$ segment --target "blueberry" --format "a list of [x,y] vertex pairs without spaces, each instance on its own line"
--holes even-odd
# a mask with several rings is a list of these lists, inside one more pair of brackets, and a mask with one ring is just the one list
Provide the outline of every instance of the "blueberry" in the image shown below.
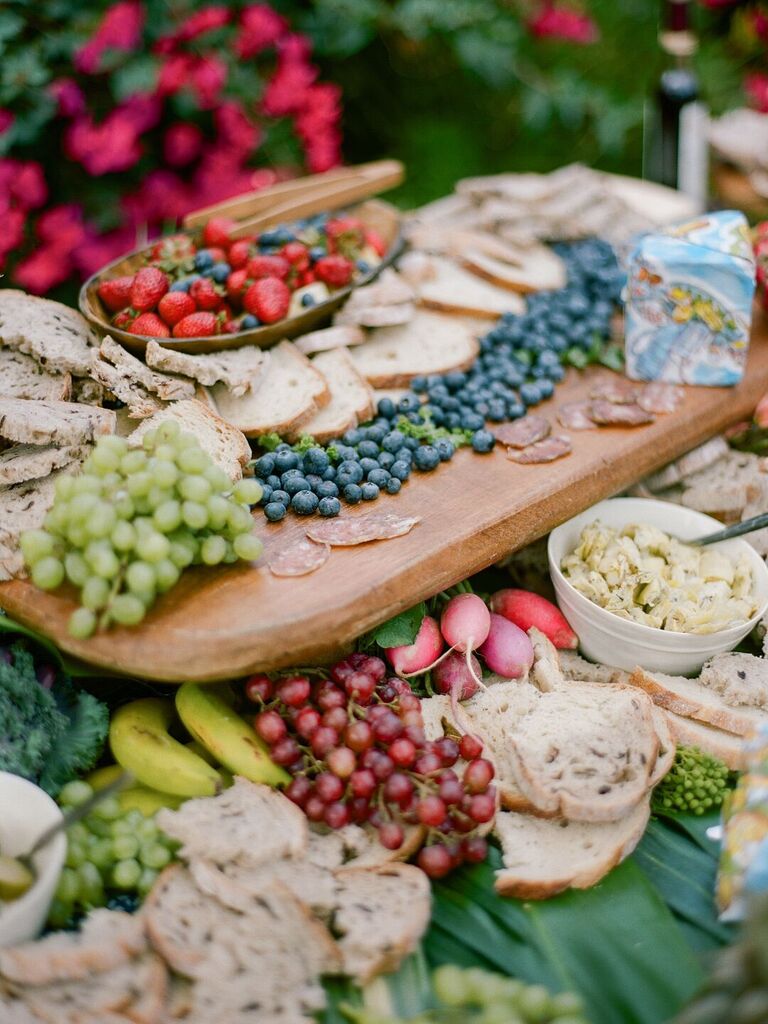
[[438,385],[428,385],[427,392],[429,400],[435,404],[442,406],[444,400],[450,397],[450,393],[444,385],[440,384]]
[[495,436],[485,429],[480,429],[473,434],[472,441],[472,447],[475,452],[480,453],[486,453],[491,452],[495,444]]
[[261,506],[267,505],[272,499],[273,489],[267,484],[262,484],[262,495],[260,499],[257,504]]
[[392,420],[396,416],[397,412],[394,402],[389,398],[386,397],[379,400],[377,404],[377,410],[380,415],[388,420]]
[[339,493],[339,490],[336,484],[332,481],[321,480],[319,484],[314,489],[315,493],[321,498],[333,497],[337,497]]
[[366,260],[360,259],[356,261],[356,267],[359,272],[363,274],[366,274],[370,272],[371,268],[370,264]]
[[345,501],[350,504],[355,504],[359,503],[362,497],[362,488],[356,483],[349,482],[343,488],[343,496]]
[[317,508],[318,513],[322,516],[327,517],[334,517],[340,514],[341,508],[341,504],[337,496],[325,496],[320,499]]
[[379,446],[374,442],[370,440],[362,440],[357,446],[358,455],[363,458],[376,458],[379,453]]
[[486,401],[475,401],[472,407],[474,412],[484,418],[488,416],[489,408],[489,403]]
[[372,470],[379,468],[378,458],[363,457],[359,460],[359,464],[362,471],[366,476]]
[[391,452],[383,451],[378,455],[378,463],[384,470],[389,470],[395,461],[395,456]]
[[288,470],[298,468],[300,460],[297,453],[289,449],[276,452],[275,457],[275,467],[278,472],[282,473]]
[[310,259],[314,262],[325,257],[326,253],[326,249],[321,246],[316,246],[309,249],[309,255]]
[[542,399],[548,399],[554,394],[554,382],[548,378],[544,378],[539,381],[537,385]]
[[266,479],[266,483],[274,489],[281,487],[281,478],[275,474],[270,474]]
[[371,470],[367,475],[367,480],[372,483],[376,484],[380,488],[385,487],[387,482],[390,478],[391,474],[386,470],[381,468],[377,468]]
[[322,478],[316,474],[309,473],[304,477],[310,485],[310,488],[314,491],[316,491],[317,486],[323,484]]
[[518,401],[508,403],[507,412],[507,416],[510,421],[524,416],[526,411],[525,406]]
[[417,469],[423,471],[430,471],[435,469],[440,461],[440,456],[436,448],[431,445],[422,445],[414,452],[414,464]]
[[345,460],[337,467],[337,477],[343,476],[348,478],[346,482],[359,483],[363,478],[364,472],[359,462],[349,460]]
[[242,329],[249,330],[260,326],[261,322],[254,314],[246,314],[242,319],[240,325]]
[[218,262],[213,265],[211,275],[214,281],[218,283],[224,283],[231,272],[231,268],[229,264],[225,262]]
[[489,406],[487,416],[491,421],[498,422],[503,422],[506,418],[506,402],[502,399],[495,399],[488,403]]
[[395,453],[395,461],[403,461],[410,465],[413,458],[413,449],[404,445]]
[[404,447],[411,450],[412,452],[420,447],[420,441],[416,438],[408,436],[404,439],[403,446]]
[[311,484],[303,477],[297,476],[298,477],[293,477],[284,482],[283,488],[289,495],[293,496],[302,491],[311,491]]
[[446,438],[439,438],[434,445],[435,449],[438,453],[440,460],[444,462],[450,461],[455,452],[455,448],[452,442]]
[[394,462],[390,469],[390,473],[391,477],[404,481],[408,479],[411,471],[410,464],[404,461],[397,460],[399,461]]
[[428,385],[426,376],[421,375],[413,378],[410,384],[411,390],[419,394],[426,392]]
[[275,466],[275,455],[271,453],[267,453],[256,460],[254,467],[256,475],[261,478],[265,479],[274,472]]
[[272,522],[277,522],[281,520],[285,517],[287,510],[286,505],[272,500],[264,509],[265,515],[268,520]]
[[349,461],[356,462],[358,457],[356,449],[348,445],[339,443],[335,445],[338,457],[342,461]]
[[259,246],[271,246],[280,244],[276,237],[276,230],[270,230],[261,233],[258,238],[258,242]]
[[421,411],[422,417],[431,419],[436,426],[440,426],[444,423],[445,415],[443,409],[431,403],[427,403],[421,407]]
[[337,471],[335,467],[331,465],[321,474],[324,481],[335,481],[337,476]]
[[187,292],[196,278],[181,278],[170,285],[169,292]]
[[272,489],[271,496],[271,501],[281,503],[287,506],[290,502],[290,495],[283,488]]
[[302,461],[303,467],[307,472],[322,473],[329,465],[329,459],[327,454],[322,448],[317,447],[308,449],[305,453]]
[[419,396],[412,392],[406,392],[400,399],[397,405],[398,411],[403,414],[414,411],[420,408],[421,402]]
[[317,300],[310,292],[305,292],[301,297],[300,302],[301,306],[306,308],[311,307],[315,305]]
[[195,254],[194,261],[194,266],[196,270],[201,271],[211,268],[214,264],[214,260],[209,250],[205,249],[201,249]]
[[403,446],[405,439],[404,435],[398,430],[394,430],[386,434],[381,443],[382,448],[387,452],[395,453]]
[[379,487],[375,483],[369,482],[364,482],[361,487],[361,496],[364,501],[371,501],[375,500],[379,497],[380,491]]
[[461,403],[458,397],[449,395],[440,401],[440,408],[446,413],[459,411],[461,407]]
[[291,507],[298,515],[311,515],[318,509],[319,499],[316,494],[310,491],[302,491],[296,493],[292,499],[291,503]]
[[272,244],[282,246],[294,241],[296,237],[293,231],[286,227],[278,227],[272,231],[274,240]]
[[565,375],[565,369],[560,365],[550,367],[548,374],[549,378],[555,383],[558,383],[564,379]]
[[528,406],[534,405],[541,401],[541,395],[538,384],[533,382],[527,382],[520,387],[520,399]]
[[460,424],[462,429],[475,431],[483,429],[484,423],[483,418],[479,414],[469,411],[467,411],[461,415]]
[[557,355],[554,351],[545,351],[539,356],[538,365],[548,367],[559,366],[560,362]]
[[443,379],[446,386],[453,391],[458,389],[466,383],[466,374],[460,371],[455,371],[446,374]]
[[342,439],[345,444],[351,446],[357,446],[360,442],[364,440],[364,435],[362,431],[356,427],[345,432]]
[[455,430],[461,428],[461,416],[456,412],[445,414],[444,426],[450,430]]
[[386,488],[387,493],[392,494],[397,494],[400,490],[402,486],[402,482],[398,478],[394,477],[390,477],[386,484]]
[[366,440],[374,443],[380,446],[388,431],[388,426],[378,425],[374,424],[364,428],[365,436]]

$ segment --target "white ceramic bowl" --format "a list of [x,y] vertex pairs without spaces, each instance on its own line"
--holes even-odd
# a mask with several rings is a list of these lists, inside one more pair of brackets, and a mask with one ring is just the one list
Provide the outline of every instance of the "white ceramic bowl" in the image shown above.
[[[0,852],[12,856],[27,851],[44,830],[61,819],[61,811],[53,799],[36,785],[13,774],[0,771]],[[36,937],[44,925],[66,856],[66,837],[62,832],[33,858],[37,873],[36,881],[27,893],[19,899],[0,905],[0,947],[26,942]]]
[[552,531],[548,544],[549,567],[559,606],[579,638],[581,651],[591,660],[628,670],[637,666],[670,674],[693,675],[711,657],[734,648],[758,623],[768,608],[768,570],[764,561],[746,541],[738,538],[722,542],[715,547],[732,557],[746,553],[752,568],[757,611],[749,621],[712,634],[703,635],[671,632],[626,620],[596,605],[580,593],[566,579],[559,568],[563,557],[573,551],[583,528],[598,519],[610,527],[647,523],[683,540],[705,535],[722,528],[723,524],[711,517],[679,505],[650,499],[616,498],[599,503]]

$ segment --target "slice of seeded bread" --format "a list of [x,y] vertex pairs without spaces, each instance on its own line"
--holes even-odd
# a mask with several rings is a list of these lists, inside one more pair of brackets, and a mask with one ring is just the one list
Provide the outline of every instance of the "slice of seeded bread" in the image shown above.
[[14,442],[40,445],[53,444],[62,446],[83,444],[94,441],[98,436],[114,432],[116,419],[114,411],[66,402],[38,401],[8,398],[0,398],[0,436]]
[[643,799],[620,820],[600,823],[582,823],[559,819],[548,819],[506,812],[497,813],[494,831],[501,844],[504,868],[496,871],[495,889],[499,894],[526,900],[547,899],[569,888],[585,889],[594,885],[631,853],[644,833],[650,814],[649,799]]
[[346,349],[340,348],[318,354],[312,361],[312,365],[326,378],[330,391],[330,400],[327,405],[315,412],[312,417],[303,423],[299,431],[287,431],[286,440],[294,440],[301,434],[308,434],[321,444],[341,435],[347,430],[373,417],[375,410],[373,391],[354,363]]
[[25,575],[24,562],[19,547],[19,537],[24,530],[42,527],[46,515],[54,501],[56,480],[68,470],[64,469],[56,471],[44,478],[0,488],[0,580],[7,580]]
[[692,474],[685,479],[681,502],[685,506],[722,518],[727,521],[738,521],[748,500],[748,487],[760,477],[763,460],[758,456],[751,453],[731,451],[704,469]]
[[366,339],[366,334],[360,327],[353,325],[338,325],[310,332],[298,338],[293,342],[299,351],[308,356],[316,353],[328,351],[339,348],[347,348],[364,343]]
[[200,446],[228,475],[234,482],[243,476],[243,469],[251,458],[251,449],[245,437],[240,431],[196,399],[171,403],[144,421],[127,436],[129,447],[140,447],[147,432],[154,429],[163,422],[170,419],[177,420],[183,431],[187,431],[195,436]]
[[566,680],[603,683],[628,682],[630,674],[623,670],[604,665],[592,663],[581,657],[577,652],[569,650],[562,650],[558,652],[561,669]]
[[58,401],[66,401],[70,399],[72,388],[72,379],[70,374],[49,372],[31,357],[9,348],[0,348],[0,396],[27,399]]
[[109,363],[122,373],[126,379],[141,385],[146,391],[155,394],[163,401],[190,399],[195,396],[195,385],[192,380],[174,373],[161,372],[154,370],[130,353],[108,335],[102,340],[99,350],[99,358]]
[[525,304],[518,294],[485,281],[474,273],[449,260],[435,256],[436,277],[419,285],[418,299],[419,305],[445,313],[496,320],[504,313],[522,314],[525,310]]
[[14,445],[0,453],[0,485],[6,486],[44,478],[55,470],[84,460],[89,450],[87,446],[70,446],[58,447],[51,445],[46,446],[28,445]]
[[707,469],[732,450],[723,436],[716,436],[672,462],[656,473],[645,478],[643,482],[650,491],[656,493],[670,487],[674,486],[693,474]]
[[701,750],[722,761],[733,771],[743,771],[747,765],[747,757],[746,748],[742,737],[692,719],[680,716],[669,711],[662,711],[666,718],[672,735],[677,744],[697,747]]
[[154,341],[149,341],[144,352],[147,365],[155,369],[185,376],[205,386],[221,383],[229,389],[235,397],[239,397],[256,387],[269,359],[269,353],[255,345],[208,354],[193,355],[168,349]]
[[419,311],[409,323],[402,326],[386,327],[372,331],[368,341],[350,353],[359,370],[374,388],[406,387],[415,376],[446,373],[452,370],[464,370],[470,367],[480,351],[472,323],[426,311]]
[[314,914],[324,919],[330,917],[335,905],[335,883],[331,871],[300,859],[276,859],[253,868],[234,861],[219,866],[208,860],[190,860],[189,871],[199,889],[233,910],[239,911],[249,897],[257,896],[272,889],[276,883],[281,883],[305,906],[311,909]]
[[270,350],[270,358],[266,371],[260,376],[258,386],[241,397],[235,397],[224,384],[216,384],[210,393],[220,416],[249,437],[275,432],[283,434],[289,431],[300,431],[303,424],[330,400],[330,389],[324,377],[291,342],[284,341]]
[[728,652],[712,657],[703,667],[699,677],[700,683],[719,694],[726,703],[734,707],[743,706],[751,706],[768,711],[768,659],[744,653]]
[[664,710],[654,705],[652,711],[654,727],[659,743],[657,759],[648,781],[649,787],[654,787],[669,771],[673,765],[676,753],[676,740],[669,722],[667,714]]
[[79,312],[58,302],[28,295],[20,291],[0,288],[0,344],[31,356],[43,367],[50,367],[54,373],[70,373],[76,376],[87,376],[93,349],[99,345],[99,337]]
[[377,868],[394,861],[407,860],[423,845],[424,829],[420,826],[406,826],[404,844],[398,850],[388,850],[379,843],[377,832],[370,826],[360,826],[352,824],[341,829],[325,833],[310,828],[308,848],[304,858],[308,863],[331,870],[343,867],[368,867]]
[[95,354],[89,372],[92,379],[115,399],[125,404],[130,417],[136,419],[147,419],[163,408],[163,403],[140,383],[124,374],[122,370]]
[[463,254],[462,259],[464,266],[475,274],[497,286],[522,293],[543,290],[557,290],[566,286],[566,268],[561,258],[545,245],[534,245],[518,251],[518,259],[511,261],[503,260],[476,249],[471,249]]

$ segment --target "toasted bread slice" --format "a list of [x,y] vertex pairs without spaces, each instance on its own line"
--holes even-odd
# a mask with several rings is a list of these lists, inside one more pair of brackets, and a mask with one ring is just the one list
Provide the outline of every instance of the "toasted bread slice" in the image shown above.
[[219,382],[227,386],[236,398],[256,387],[269,359],[269,353],[255,345],[208,354],[193,355],[169,349],[154,341],[149,341],[145,350],[145,356],[148,366],[167,373],[180,374],[206,386],[212,386]]
[[19,443],[38,445],[51,444],[63,446],[68,445],[77,445],[94,441],[99,435],[114,433],[116,418],[113,411],[92,406],[66,402],[0,398],[0,437]]
[[545,245],[537,245],[518,250],[517,261],[503,260],[475,249],[466,252],[461,259],[465,267],[481,277],[500,287],[523,293],[544,290],[557,290],[565,287],[567,277],[565,265],[560,257]]
[[372,417],[375,411],[373,391],[354,363],[346,349],[340,348],[318,354],[312,361],[313,366],[322,373],[329,385],[331,396],[329,403],[304,422],[299,431],[288,431],[285,435],[289,441],[303,433],[311,436],[319,443],[324,443]]
[[747,765],[746,747],[741,737],[718,728],[668,711],[662,711],[667,719],[671,734],[678,745],[694,746],[720,760],[734,771],[744,771]]
[[525,309],[525,302],[519,295],[482,280],[475,274],[448,260],[436,257],[434,261],[436,277],[419,285],[419,305],[445,313],[495,320],[505,313],[522,314]]
[[0,396],[27,399],[65,401],[70,400],[72,388],[72,379],[70,373],[56,373],[54,367],[50,372],[30,356],[9,348],[0,348]]

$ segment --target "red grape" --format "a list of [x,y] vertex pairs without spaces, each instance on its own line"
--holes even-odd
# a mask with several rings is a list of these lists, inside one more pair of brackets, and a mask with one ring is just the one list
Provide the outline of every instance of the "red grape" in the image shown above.
[[423,728],[423,718],[420,710],[407,710],[402,712],[400,716],[404,726],[407,727]]
[[372,795],[376,788],[377,783],[376,778],[373,773],[369,768],[362,768],[353,772],[349,780],[350,788],[354,796],[368,799]]
[[302,776],[298,776],[292,780],[285,790],[285,794],[290,800],[298,805],[303,807],[308,797],[312,791],[312,785],[306,777]]
[[342,707],[335,707],[325,712],[322,717],[321,721],[322,725],[333,729],[339,733],[343,732],[348,723],[348,718],[346,709]]
[[291,707],[299,707],[305,703],[310,696],[311,686],[309,679],[303,676],[296,676],[284,679],[277,687],[277,696],[287,705]]
[[414,785],[412,781],[408,776],[401,772],[393,772],[385,781],[383,789],[384,798],[389,802],[401,804],[409,801],[414,792]]
[[375,684],[380,683],[384,678],[386,674],[386,664],[382,659],[374,656],[366,656],[364,661],[359,665],[359,670],[364,672],[373,678]]
[[445,845],[451,860],[451,870],[454,870],[460,866],[464,860],[464,855],[461,843],[450,842]]
[[315,778],[315,791],[320,798],[326,802],[331,802],[339,800],[342,796],[344,791],[344,783],[335,775],[330,772],[322,772]]
[[313,793],[308,798],[304,806],[304,811],[307,817],[312,821],[318,822],[323,820],[326,804],[320,797]]
[[447,811],[445,804],[438,796],[432,795],[428,795],[420,800],[417,807],[418,816],[420,821],[427,826],[434,827],[441,825],[446,817]]
[[369,766],[378,781],[383,781],[391,775],[395,767],[394,763],[389,756],[380,751],[373,750],[366,753],[373,756],[372,762]]
[[467,833],[472,831],[475,827],[475,822],[465,814],[458,811],[454,810],[452,816],[454,830],[459,833]]
[[465,769],[463,777],[464,784],[467,791],[473,794],[479,794],[485,792],[494,776],[495,772],[492,764],[487,759],[477,759],[470,762]]
[[446,767],[450,767],[455,764],[459,757],[459,746],[456,741],[449,737],[443,737],[434,744],[434,751],[440,757],[442,762]]
[[285,723],[278,713],[272,710],[266,710],[257,715],[254,721],[254,726],[257,733],[266,744],[273,745],[282,740],[286,735],[287,731]]
[[385,685],[390,686],[401,699],[404,695],[414,696],[412,691],[407,681],[396,676],[392,676],[386,679]]
[[461,783],[453,772],[453,778],[448,778],[441,776],[438,790],[440,798],[447,804],[460,804],[464,795],[464,790]]
[[356,671],[347,677],[344,682],[344,686],[347,693],[351,698],[361,705],[365,705],[369,703],[375,691],[375,680],[367,673],[360,671]]
[[330,677],[338,684],[343,685],[348,677],[356,670],[348,659],[344,659],[333,666],[330,670]]
[[379,826],[378,835],[381,845],[390,850],[400,849],[404,841],[404,832],[401,826],[394,822],[388,822]]
[[488,851],[488,845],[486,840],[478,835],[465,839],[462,844],[464,857],[469,863],[479,863],[486,859]]
[[387,820],[378,808],[375,808],[370,811],[368,820],[373,827],[379,829]]
[[421,755],[416,761],[414,765],[414,771],[421,775],[427,776],[439,771],[442,767],[440,759],[435,753],[428,752]]
[[373,743],[373,735],[371,727],[367,722],[360,721],[356,721],[349,724],[346,728],[344,734],[344,739],[347,746],[355,752],[360,753],[368,749]]
[[347,697],[343,690],[331,683],[326,681],[319,688],[316,700],[317,706],[324,711],[328,711],[335,707],[345,707],[347,703]]
[[378,693],[381,701],[388,704],[394,701],[397,695],[395,690],[390,684],[385,684],[379,688]]
[[310,707],[304,707],[298,713],[294,722],[295,729],[302,738],[309,739],[320,724],[321,719],[318,711]]
[[486,793],[473,796],[470,802],[468,811],[469,815],[475,822],[482,823],[489,822],[494,817],[496,810],[495,800],[492,794]]
[[320,725],[314,732],[310,740],[310,745],[313,752],[318,758],[324,758],[338,743],[339,737],[336,731],[328,727]]
[[417,859],[418,866],[431,878],[440,878],[446,875],[451,869],[451,857],[449,852],[443,844],[436,844],[420,849]]
[[367,708],[366,713],[366,720],[372,724],[374,724],[378,719],[391,713],[389,708],[381,704],[376,704]]
[[348,824],[350,819],[350,814],[348,809],[344,803],[340,802],[332,802],[326,806],[324,814],[324,820],[330,829],[338,829],[342,828]]
[[301,751],[294,739],[290,737],[286,737],[272,747],[270,753],[270,757],[276,764],[287,767],[301,757]]
[[477,737],[467,734],[462,737],[459,745],[461,757],[465,760],[473,760],[481,755],[483,747],[482,743]]
[[421,725],[408,725],[407,723],[403,734],[418,748],[423,748],[426,742],[426,738],[424,730]]
[[268,701],[272,697],[274,690],[273,683],[267,675],[263,674],[255,674],[248,678],[245,684],[245,694],[248,699],[255,703]]
[[361,652],[354,652],[349,655],[347,659],[352,667],[356,670],[361,669],[366,662],[369,656]]
[[420,700],[408,687],[406,692],[400,696],[399,704],[401,711],[417,711],[421,714]]
[[377,718],[373,725],[373,729],[374,735],[378,741],[385,743],[390,743],[402,734],[404,729],[403,724],[396,714],[390,711],[388,713]]
[[330,752],[327,758],[327,763],[332,773],[342,779],[346,779],[355,771],[357,764],[357,760],[353,751],[347,747],[338,747]]
[[412,741],[403,736],[393,741],[388,748],[388,754],[397,766],[408,767],[413,764],[416,756],[416,748]]
[[362,797],[355,797],[349,801],[350,816],[352,821],[362,824],[368,820],[371,808],[368,798]]

